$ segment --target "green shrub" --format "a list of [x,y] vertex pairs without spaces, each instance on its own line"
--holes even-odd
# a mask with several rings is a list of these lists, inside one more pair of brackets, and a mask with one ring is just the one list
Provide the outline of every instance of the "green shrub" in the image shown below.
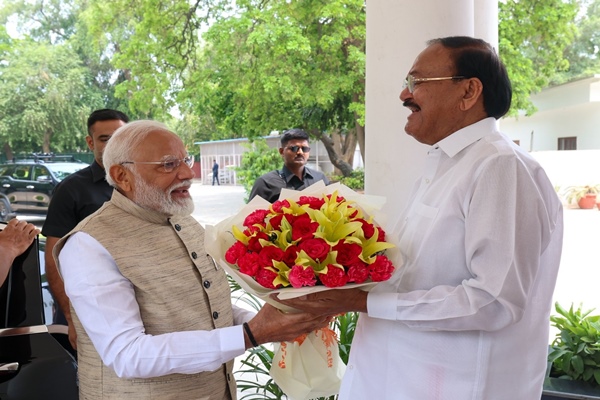
[[337,181],[354,190],[364,190],[364,169],[359,168],[352,171],[351,175],[347,177],[341,176],[333,176],[331,181]]
[[556,302],[555,307],[559,315],[554,315],[550,317],[553,326],[559,329],[556,339],[552,342],[551,351],[547,360],[552,363],[551,376],[558,377],[563,379],[584,381],[596,386],[600,386],[600,315],[589,315],[594,309],[583,312],[581,306],[576,310],[572,307],[567,311]]
[[282,160],[281,156],[276,148],[271,148],[267,145],[266,141],[261,139],[256,141],[246,146],[250,149],[243,154],[240,167],[236,168],[237,175],[246,192],[246,200],[247,200],[256,179],[267,172],[281,168],[282,164]]

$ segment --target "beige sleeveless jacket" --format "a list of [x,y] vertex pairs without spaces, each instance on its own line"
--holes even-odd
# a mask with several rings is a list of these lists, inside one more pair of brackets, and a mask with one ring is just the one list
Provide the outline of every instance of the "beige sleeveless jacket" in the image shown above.
[[[233,325],[230,291],[223,269],[217,268],[204,251],[204,230],[193,217],[168,217],[140,208],[115,190],[112,199],[99,210],[84,220],[55,246],[55,259],[69,236],[78,231],[86,232],[100,242],[114,258],[121,274],[132,282],[145,328],[146,334],[155,335],[178,331],[207,330]],[[207,400],[236,399],[236,388],[232,373],[232,360],[215,371],[195,374],[175,374],[147,379],[125,379],[117,377],[113,370],[104,365],[72,308],[72,314],[78,337],[78,363],[81,400],[120,399],[126,400],[147,399]],[[85,268],[86,254],[81,254],[81,267]]]

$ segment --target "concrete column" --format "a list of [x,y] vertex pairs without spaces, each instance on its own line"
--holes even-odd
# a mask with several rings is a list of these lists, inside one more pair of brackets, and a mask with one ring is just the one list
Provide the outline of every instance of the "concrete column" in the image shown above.
[[401,0],[368,0],[367,5],[366,115],[365,189],[368,194],[382,195],[388,197],[388,205],[400,210],[405,206],[407,194],[420,172],[427,147],[418,143],[403,131],[408,113],[399,100],[403,81],[415,58],[424,48],[428,39],[454,35],[478,36],[497,46],[497,0],[424,0],[417,2]]

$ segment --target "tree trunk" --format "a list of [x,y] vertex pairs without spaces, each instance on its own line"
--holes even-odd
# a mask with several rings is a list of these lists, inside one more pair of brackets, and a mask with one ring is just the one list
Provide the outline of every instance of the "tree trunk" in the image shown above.
[[50,153],[50,147],[51,139],[53,135],[53,130],[49,127],[44,133],[43,137],[42,148],[42,152],[45,153]]
[[3,148],[5,156],[6,154],[7,161],[13,160],[14,158],[14,154],[10,145],[8,142],[5,142]]
[[[347,156],[348,148],[352,141],[356,147],[356,140],[351,138],[354,134],[349,133],[344,137],[335,132],[332,136],[339,135],[335,139],[320,131],[316,130],[311,130],[312,135],[319,139],[324,145],[328,154],[331,163],[340,171],[343,176],[349,176],[353,170],[352,165],[346,161],[344,156]],[[337,151],[335,144],[336,139],[341,147],[343,147]],[[354,151],[354,146],[352,149],[352,156]]]
[[[358,114],[354,111],[354,115],[356,135],[360,151],[361,156],[363,161],[363,165],[366,165],[365,154],[366,149],[365,144],[365,127],[360,124],[360,119]],[[359,101],[359,95],[354,93],[353,98],[354,103]]]

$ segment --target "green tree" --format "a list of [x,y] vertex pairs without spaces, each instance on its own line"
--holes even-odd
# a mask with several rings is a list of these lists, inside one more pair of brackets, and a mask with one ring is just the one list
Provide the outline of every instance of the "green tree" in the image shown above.
[[83,136],[86,132],[85,120],[91,109],[101,104],[101,100],[86,87],[86,70],[81,65],[77,56],[69,47],[61,45],[46,45],[35,43],[29,40],[19,40],[5,56],[4,62],[0,64],[0,140],[3,144],[7,157],[12,157],[12,151],[38,151],[49,152],[54,151],[79,150],[84,144]]
[[247,200],[256,179],[267,172],[281,168],[282,160],[277,148],[270,148],[264,139],[258,139],[248,145],[249,150],[243,154],[240,167],[236,168],[237,176],[244,187],[246,192],[246,200]]
[[576,23],[578,29],[574,41],[564,50],[564,56],[569,62],[569,67],[564,71],[559,71],[552,79],[552,83],[558,84],[575,79],[586,77],[600,73],[600,0],[583,0],[581,3],[585,12],[578,17]]
[[529,99],[530,94],[537,92],[548,85],[557,70],[564,70],[568,68],[568,63],[563,54],[564,49],[572,42],[575,32],[575,17],[579,8],[577,0],[508,0],[499,2],[499,53],[508,71],[513,87],[513,100],[509,115],[514,115],[520,110],[524,110],[528,116],[535,112],[535,108]]
[[[192,113],[198,116],[211,115],[214,120],[215,136],[244,137],[257,138],[272,130],[302,127],[326,145],[332,162],[348,175],[357,140],[364,147],[365,0],[303,1],[237,1],[234,8],[225,1],[185,2],[119,1],[92,2],[85,14],[96,43],[105,49],[107,41],[113,43],[113,63],[116,67],[131,72],[131,77],[118,86],[118,96],[129,96],[133,108],[140,111],[167,110],[177,105],[182,113]],[[199,33],[206,25],[206,21],[212,22],[201,43],[198,38]]]

